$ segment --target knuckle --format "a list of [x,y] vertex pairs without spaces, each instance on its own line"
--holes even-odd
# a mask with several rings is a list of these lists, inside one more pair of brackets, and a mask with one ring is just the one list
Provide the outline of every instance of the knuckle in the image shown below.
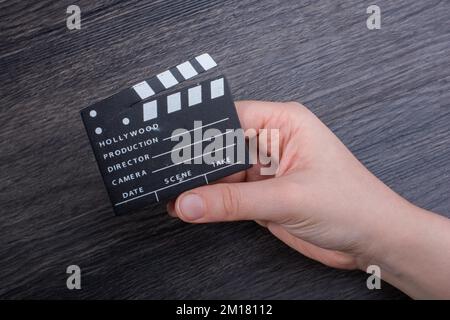
[[222,190],[223,206],[223,210],[225,215],[231,217],[235,216],[239,211],[240,202],[241,200],[241,196],[238,188],[233,187],[227,184],[224,184]]
[[307,114],[311,111],[308,111],[310,110],[300,103],[295,101],[285,102],[286,107],[289,112],[293,112],[297,114]]
[[303,105],[296,101],[290,101],[286,103],[291,106],[296,108],[303,107]]

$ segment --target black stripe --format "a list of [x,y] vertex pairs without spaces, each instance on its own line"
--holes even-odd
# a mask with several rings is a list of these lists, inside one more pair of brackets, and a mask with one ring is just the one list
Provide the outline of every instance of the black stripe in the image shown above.
[[168,114],[167,109],[167,95],[165,95],[160,97],[159,96],[157,103],[157,112],[158,118],[166,116]]
[[188,88],[184,88],[184,89],[180,91],[181,95],[180,97],[181,103],[181,110],[188,108]]
[[154,76],[146,80],[155,93],[156,94],[157,94],[167,89],[164,86],[156,76]]
[[195,58],[190,60],[189,61],[193,67],[197,72],[199,74],[206,72],[206,71]]
[[179,71],[176,67],[172,68],[171,67],[170,71],[175,78],[178,82],[179,83],[184,82],[186,80]]
[[211,99],[210,90],[211,92],[211,81],[208,80],[201,83],[201,88],[202,92],[201,93],[202,99],[202,103],[209,103],[209,102]]

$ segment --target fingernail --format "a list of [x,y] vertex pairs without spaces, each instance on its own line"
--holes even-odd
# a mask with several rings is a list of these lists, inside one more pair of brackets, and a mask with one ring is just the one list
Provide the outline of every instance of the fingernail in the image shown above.
[[204,206],[203,199],[197,194],[190,193],[183,196],[180,200],[179,209],[183,217],[188,220],[196,220],[200,218],[204,215]]

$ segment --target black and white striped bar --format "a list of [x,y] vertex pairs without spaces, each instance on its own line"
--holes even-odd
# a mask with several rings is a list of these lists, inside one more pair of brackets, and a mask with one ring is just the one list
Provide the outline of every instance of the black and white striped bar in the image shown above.
[[130,106],[140,102],[177,85],[198,75],[209,71],[218,65],[208,53],[204,53],[188,61],[182,63],[134,85],[131,87],[123,90],[93,105],[95,107],[99,108],[104,105],[117,104]]
[[189,61],[187,61],[161,73],[147,80],[140,82],[132,87],[137,94],[142,101],[156,94],[172,87],[183,81],[188,80],[199,74],[207,71],[217,66],[216,62],[212,58],[209,54],[205,53]]
[[[182,104],[182,91],[173,93],[165,96],[163,105],[165,110],[162,111],[168,114],[182,110],[182,108],[191,107],[202,103],[204,95],[210,100],[218,98],[224,95],[224,78],[219,78],[205,83],[207,84],[194,86],[183,93],[183,95],[187,96],[187,100],[185,105]],[[149,121],[158,118],[158,105],[162,104],[156,100],[152,100],[147,102],[143,103],[142,107],[143,113],[143,121]],[[206,93],[202,92],[206,90]]]
[[[145,81],[139,89],[143,97],[153,91],[152,95],[130,106],[118,97],[110,99],[107,105],[97,104],[82,110],[81,114],[101,173],[116,214],[123,214],[171,199],[182,192],[249,168],[247,148],[238,148],[236,141],[225,141],[227,137],[234,140],[234,130],[241,128],[229,87],[225,77],[220,75],[192,85],[157,93],[161,88],[151,82],[156,79],[162,87],[172,87],[181,81],[194,77],[199,72],[200,66],[190,62],[176,66],[177,73],[170,69],[171,76],[167,73],[161,73]],[[213,163],[195,162],[212,153],[207,146],[218,139],[225,139],[222,147],[213,152],[223,150],[225,155]],[[203,55],[194,59],[204,70],[214,68],[216,62]],[[192,152],[187,161],[173,161],[171,156],[173,151]],[[182,137],[191,139],[187,146],[179,147],[178,142]],[[215,131],[213,137],[206,137],[201,134],[209,130]],[[182,135],[173,133],[177,129],[186,129]],[[239,154],[244,155],[244,162]]]

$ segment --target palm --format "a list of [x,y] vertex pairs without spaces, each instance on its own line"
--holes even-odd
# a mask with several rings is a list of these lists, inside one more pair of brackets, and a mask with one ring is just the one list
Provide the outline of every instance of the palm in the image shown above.
[[[314,165],[314,158],[315,150],[310,150],[317,146],[314,140],[315,136],[309,133],[307,119],[299,125],[298,118],[294,114],[300,112],[295,104],[291,106],[265,117],[266,120],[261,129],[273,130],[271,129],[279,130],[279,155],[274,155],[273,160],[279,163],[278,170],[275,175],[276,178],[282,178],[292,174],[298,176],[308,171],[310,165]],[[308,222],[304,221],[286,221],[286,223],[280,223],[257,221],[258,223],[267,227],[275,236],[288,245],[306,256],[331,267],[346,269],[353,269],[357,268],[356,259],[350,255],[334,250],[325,249],[302,239],[303,234],[302,230]],[[256,164],[244,173],[237,174],[232,180],[247,181],[256,181],[271,178],[274,176],[264,176],[260,174],[261,164]],[[272,141],[268,138],[267,145],[262,149],[265,153],[271,150]],[[315,229],[314,225],[307,227]]]

